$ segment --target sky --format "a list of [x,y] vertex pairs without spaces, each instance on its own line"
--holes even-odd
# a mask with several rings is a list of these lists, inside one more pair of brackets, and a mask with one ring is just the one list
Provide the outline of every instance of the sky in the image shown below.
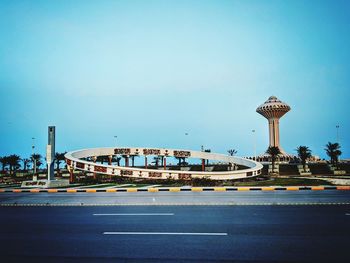
[[61,152],[93,147],[126,146],[178,148],[200,150],[201,145],[217,153],[227,153],[227,149],[236,149],[239,156],[253,156],[255,147],[258,154],[265,152],[268,146],[268,122],[255,109],[273,94],[292,108],[280,121],[281,148],[294,155],[298,146],[307,145],[314,154],[327,159],[324,149],[327,142],[337,142],[337,125],[339,125],[338,138],[343,154],[340,158],[350,158],[350,123],[349,112],[350,84],[350,1],[287,1],[218,1],[147,1],[143,0],[111,1],[34,1],[0,0],[0,156],[17,154],[24,158],[30,156],[34,137],[35,151],[45,155],[48,125],[56,125],[56,151]]

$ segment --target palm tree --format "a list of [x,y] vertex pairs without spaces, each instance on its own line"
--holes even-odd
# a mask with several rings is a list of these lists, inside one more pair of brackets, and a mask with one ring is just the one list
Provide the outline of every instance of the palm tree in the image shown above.
[[[117,162],[117,157],[116,156],[112,156],[111,162],[113,163]],[[109,160],[108,159],[108,161],[109,161]]]
[[339,143],[334,143],[328,142],[328,144],[326,146],[325,150],[327,154],[330,158],[331,164],[333,165],[335,164],[337,168],[338,166],[338,160],[339,156],[343,153],[340,151],[340,147]]
[[227,151],[230,156],[235,156],[233,155],[237,154],[237,151],[234,149],[230,149]]
[[267,150],[266,153],[270,155],[271,156],[272,166],[272,173],[274,172],[276,157],[280,154],[281,154],[280,150],[279,148],[274,146],[270,146]]
[[134,167],[134,165],[135,157],[139,157],[139,155],[135,154],[130,154],[130,157],[132,161],[132,167]]
[[108,156],[97,156],[96,162],[101,162],[99,163],[104,164],[105,160],[107,163],[109,161]]
[[9,156],[8,157],[8,162],[10,169],[10,173],[11,175],[13,170],[15,172],[20,166],[20,160],[21,160],[20,156],[14,154]]
[[153,163],[155,163],[155,166],[158,167],[160,159],[160,157],[158,156],[156,156],[152,159],[154,160]]
[[178,166],[185,166],[189,164],[186,162],[186,157],[175,157],[178,161]]
[[122,158],[120,157],[118,157],[116,158],[117,166],[120,166],[120,162]]
[[181,166],[181,163],[182,157],[175,157],[178,161],[178,166]]
[[28,171],[29,165],[31,162],[31,160],[27,158],[23,158],[22,160],[23,164],[23,169],[24,171]]
[[[204,152],[210,153],[211,151],[211,149],[205,149]],[[209,159],[206,159],[206,164],[208,167],[209,163]]]
[[60,153],[56,152],[55,155],[55,160],[57,173],[58,175],[60,171],[60,167],[59,167],[61,162],[65,160],[65,156],[66,152],[62,153]]
[[2,166],[1,172],[2,171],[3,172],[8,164],[8,156],[2,156],[4,157],[0,157],[0,162]]
[[300,157],[303,167],[303,169],[305,172],[306,160],[312,156],[311,154],[311,150],[306,146],[300,146],[296,149],[299,159]]
[[32,153],[31,158],[33,161],[33,172],[36,173],[36,169],[40,167],[42,164],[42,160],[41,162],[42,156],[39,154],[33,154]]

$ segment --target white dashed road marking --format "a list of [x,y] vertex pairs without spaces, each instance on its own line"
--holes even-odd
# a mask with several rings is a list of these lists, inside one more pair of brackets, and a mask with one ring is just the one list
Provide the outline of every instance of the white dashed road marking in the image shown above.
[[200,233],[196,232],[192,233],[180,232],[103,232],[104,235],[187,235],[206,236],[226,236],[229,234],[225,233]]
[[175,214],[173,213],[108,213],[110,214],[106,213],[108,214],[92,214],[95,216],[172,216]]

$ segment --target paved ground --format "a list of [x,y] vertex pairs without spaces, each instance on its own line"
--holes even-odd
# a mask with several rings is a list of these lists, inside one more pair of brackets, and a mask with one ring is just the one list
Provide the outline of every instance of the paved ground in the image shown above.
[[350,235],[350,191],[331,190],[319,191],[304,190],[297,191],[201,192],[173,192],[69,193],[0,193],[0,262],[192,262],[348,262]]
[[1,262],[225,262],[348,262],[350,237],[350,205],[294,206],[268,206],[118,206],[108,207],[104,206],[88,207],[0,207],[0,248]]
[[335,185],[350,185],[350,179],[346,179],[334,178],[318,178],[324,180],[325,180]]
[[242,192],[238,191],[224,192],[158,192],[154,193],[148,192],[142,192],[130,193],[126,192],[116,193],[0,193],[0,205],[95,205],[255,205],[278,204],[328,204],[332,203],[343,204],[350,204],[350,191],[331,190],[319,191],[304,190],[302,191],[252,191]]
[[333,184],[334,185],[350,185],[350,178],[347,176],[334,176],[330,177],[324,176],[314,176],[310,177],[302,176],[296,176],[295,178],[307,179],[312,180],[318,179],[320,180],[324,180],[329,182]]

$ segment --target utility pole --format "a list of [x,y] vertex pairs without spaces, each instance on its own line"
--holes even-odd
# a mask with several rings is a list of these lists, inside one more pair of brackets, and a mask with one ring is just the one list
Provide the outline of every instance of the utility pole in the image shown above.
[[32,153],[33,169],[33,181],[36,181],[37,180],[36,173],[36,159],[34,157],[35,149],[34,151],[35,147],[35,139],[36,138],[32,137]]
[[253,135],[254,139],[253,137],[254,143],[254,161],[257,161],[256,150],[256,140],[255,129],[252,130]]

